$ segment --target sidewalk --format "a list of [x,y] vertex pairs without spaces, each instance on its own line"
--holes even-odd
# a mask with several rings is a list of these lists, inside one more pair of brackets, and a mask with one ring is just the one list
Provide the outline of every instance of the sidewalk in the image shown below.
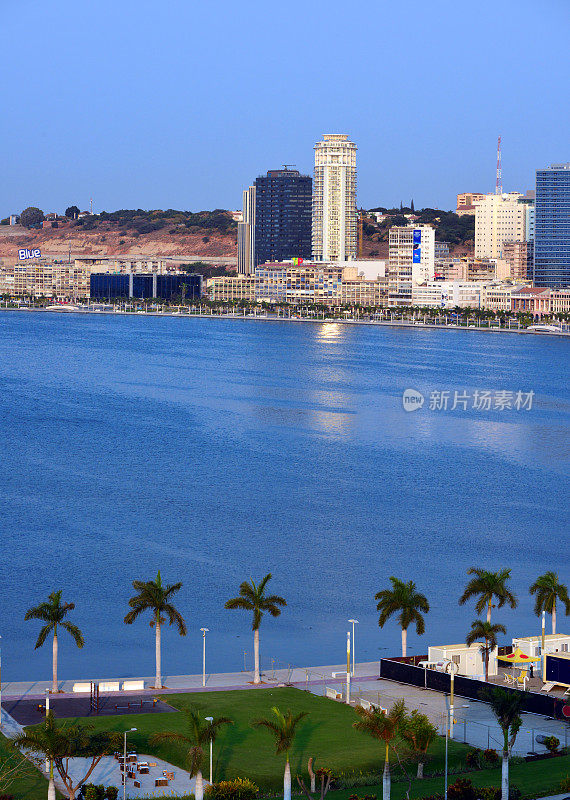
[[[207,674],[204,688],[202,674],[194,675],[163,676],[163,687],[160,691],[166,693],[186,691],[216,691],[261,688],[253,684],[253,672],[247,671],[226,673]],[[262,671],[262,686],[292,684],[302,687],[328,683],[333,680],[332,676],[333,672],[346,674],[346,665],[331,665],[301,668],[295,667]],[[51,689],[51,679],[37,681],[11,681],[2,685],[2,697],[11,700],[23,697],[31,699],[44,699],[46,692]],[[60,693],[72,694],[74,683],[99,683],[131,681],[144,681],[144,691],[156,694],[154,676],[119,678],[106,677],[63,680],[58,683]],[[379,675],[379,661],[356,664],[354,679],[376,679]]]

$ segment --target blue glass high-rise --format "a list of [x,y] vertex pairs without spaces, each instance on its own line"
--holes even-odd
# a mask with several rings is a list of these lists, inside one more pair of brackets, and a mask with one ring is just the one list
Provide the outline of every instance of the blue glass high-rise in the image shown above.
[[255,182],[256,191],[255,212],[255,266],[270,262],[277,262],[297,257],[310,260],[312,251],[312,178],[295,170],[285,169],[268,171],[267,175],[258,177]]
[[547,168],[536,171],[535,233],[533,280],[536,286],[541,287],[557,288],[570,286],[570,163],[554,164]]

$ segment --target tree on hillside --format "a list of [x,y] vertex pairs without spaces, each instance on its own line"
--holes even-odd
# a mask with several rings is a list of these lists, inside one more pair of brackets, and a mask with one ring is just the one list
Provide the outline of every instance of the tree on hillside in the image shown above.
[[536,595],[535,602],[534,613],[538,616],[544,611],[552,615],[552,634],[556,634],[556,618],[557,613],[556,604],[558,599],[564,607],[566,616],[570,614],[570,600],[568,593],[567,586],[559,582],[558,575],[552,571],[548,571],[541,576],[534,582],[530,588],[530,593]]
[[28,207],[23,210],[20,216],[20,224],[23,226],[28,228],[39,225],[44,221],[44,213],[38,207]]
[[389,759],[389,751],[390,745],[395,739],[406,714],[405,700],[396,701],[389,713],[378,707],[367,709],[361,706],[356,706],[355,711],[360,719],[352,724],[354,728],[384,743],[385,747],[385,761],[383,775],[383,800],[390,800],[391,782]]
[[156,580],[146,581],[134,580],[132,584],[137,594],[128,601],[131,609],[124,618],[125,624],[132,624],[142,612],[151,611],[151,617],[150,626],[155,628],[155,653],[156,671],[155,688],[162,688],[161,665],[161,627],[168,620],[170,625],[176,625],[181,636],[185,636],[187,631],[184,619],[171,602],[171,597],[183,587],[181,582],[171,585],[163,585],[159,570]]
[[272,576],[270,572],[256,585],[254,581],[249,582],[245,581],[240,584],[239,591],[239,596],[228,600],[225,605],[226,610],[240,609],[253,611],[252,629],[254,633],[254,683],[259,685],[260,681],[259,652],[259,629],[264,612],[268,612],[271,616],[278,617],[281,613],[281,606],[287,606],[286,600],[282,597],[275,595],[265,595],[265,588]]
[[75,603],[61,603],[62,590],[49,594],[48,602],[44,602],[28,610],[25,616],[25,620],[39,620],[45,623],[40,632],[35,646],[36,650],[43,645],[49,635],[53,632],[52,655],[52,692],[58,692],[58,678],[57,674],[58,664],[58,627],[67,631],[73,638],[78,648],[82,648],[84,644],[83,636],[79,628],[65,619],[67,613],[75,608]]
[[65,214],[67,218],[75,220],[80,212],[80,210],[76,205],[72,205],[66,209]]

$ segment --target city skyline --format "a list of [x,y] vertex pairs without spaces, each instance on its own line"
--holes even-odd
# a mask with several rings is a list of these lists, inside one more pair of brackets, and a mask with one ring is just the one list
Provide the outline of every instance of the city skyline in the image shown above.
[[[170,0],[158,18],[148,6],[126,2],[117,7],[104,0],[97,15],[62,0],[49,7],[7,6],[3,11],[7,73],[0,143],[3,155],[2,217],[29,205],[60,211],[73,202],[87,209],[92,197],[96,211],[120,208],[239,208],[242,188],[256,176],[284,162],[294,164],[301,173],[312,173],[312,147],[324,131],[347,131],[359,147],[359,204],[366,207],[407,203],[413,195],[416,205],[452,208],[457,191],[493,191],[497,135],[503,138],[503,183],[505,190],[525,191],[534,184],[534,170],[567,160],[568,109],[559,101],[564,95],[564,72],[560,64],[569,12],[566,3],[551,0],[537,8],[529,2],[459,8],[440,2],[426,7],[417,1],[401,10],[370,5],[344,20],[346,40],[359,43],[311,64],[291,57],[290,41],[332,36],[340,7],[333,3],[324,21],[314,7],[295,3],[266,38],[267,12],[259,2],[242,9],[224,4],[223,12],[205,7],[192,12],[181,2]],[[44,53],[40,78],[34,59],[21,58],[24,51]],[[240,39],[240,74],[235,69],[235,43]],[[106,40],[110,57],[102,58],[99,43]],[[466,58],[464,28],[471,36]],[[412,108],[403,98],[414,97]]]

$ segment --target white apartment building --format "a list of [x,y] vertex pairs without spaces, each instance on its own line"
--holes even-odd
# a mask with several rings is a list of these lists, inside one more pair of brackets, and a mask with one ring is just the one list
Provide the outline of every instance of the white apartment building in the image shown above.
[[503,259],[503,242],[525,241],[527,237],[527,228],[534,227],[533,206],[529,205],[528,200],[524,201],[524,196],[516,191],[502,194],[486,194],[483,200],[475,202],[475,258],[484,258]]
[[238,222],[237,241],[237,272],[241,275],[248,275],[253,274],[255,267],[255,233],[256,199],[256,187],[253,185],[243,191],[243,204],[242,221]]
[[412,285],[412,304],[418,306],[447,309],[458,307],[465,308],[481,308],[482,296],[484,284],[480,282],[444,281],[429,281],[420,285]]
[[315,163],[313,188],[312,241],[313,261],[338,261],[342,262],[356,258],[358,242],[356,195],[356,157],[357,145],[349,140],[348,136],[343,134],[325,134],[322,141],[315,143]]
[[390,228],[389,235],[388,286],[389,295],[395,304],[409,304],[412,300],[412,286],[434,280],[435,274],[435,230],[430,225],[410,226],[397,226]]
[[520,282],[512,283],[493,283],[482,285],[481,307],[486,310],[510,312],[512,303],[511,298],[513,294],[519,292],[525,284]]

